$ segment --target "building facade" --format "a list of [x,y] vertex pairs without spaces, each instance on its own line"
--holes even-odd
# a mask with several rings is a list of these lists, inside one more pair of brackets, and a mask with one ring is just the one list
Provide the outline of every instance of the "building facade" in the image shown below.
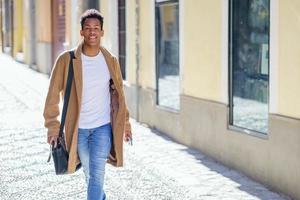
[[[276,190],[290,195],[296,199],[300,199],[300,101],[300,92],[298,88],[300,81],[300,41],[298,36],[300,32],[298,19],[300,14],[300,2],[296,0],[253,0],[247,1],[229,0],[225,1],[215,0],[127,0],[125,7],[125,21],[126,42],[124,43],[126,51],[124,68],[127,103],[134,118],[163,132],[177,141],[191,147],[196,148],[226,165],[239,170]],[[115,54],[119,55],[119,42],[122,42],[117,24],[124,23],[120,21],[120,0],[101,0],[100,6],[105,18],[105,43]]]
[[80,42],[79,27],[80,29],[79,20],[81,13],[88,8],[94,8],[99,9],[99,1],[89,0],[49,0],[45,1],[35,0],[0,0],[1,14],[1,48],[2,52],[9,54],[17,60],[26,63],[32,68],[43,73],[50,74],[51,70],[56,58],[60,53],[77,45]]
[[[241,171],[277,191],[285,193],[296,199],[300,199],[300,100],[300,92],[298,88],[300,84],[300,30],[299,26],[300,4],[299,0],[250,0],[246,1],[232,0],[101,0],[98,1],[64,0],[41,1],[36,0],[1,0],[1,42],[3,51],[9,53],[15,58],[21,60],[40,72],[49,73],[57,55],[62,51],[76,46],[81,39],[79,33],[79,17],[86,8],[99,8],[104,16],[104,33],[103,44],[119,58],[123,75],[127,101],[132,117],[157,129],[179,142],[199,150],[228,166]],[[15,12],[8,12],[10,8]]]

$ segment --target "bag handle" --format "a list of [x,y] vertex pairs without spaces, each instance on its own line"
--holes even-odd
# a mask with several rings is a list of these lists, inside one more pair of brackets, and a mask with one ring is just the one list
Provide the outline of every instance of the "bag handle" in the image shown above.
[[74,53],[74,51],[69,51],[70,57],[69,67],[68,74],[67,82],[64,99],[63,109],[61,119],[61,121],[59,133],[59,137],[63,137],[64,133],[64,128],[66,115],[69,101],[71,90],[72,82],[74,74],[73,71],[73,59],[75,58]]
[[[59,138],[63,138],[64,134],[64,129],[66,114],[69,101],[70,94],[71,90],[71,88],[73,77],[73,59],[75,58],[74,53],[74,51],[69,51],[70,57],[69,68],[68,73],[67,82],[64,99],[63,111],[62,112],[60,128],[59,133]],[[50,151],[49,156],[47,162],[50,162],[51,159],[52,145],[50,145]]]

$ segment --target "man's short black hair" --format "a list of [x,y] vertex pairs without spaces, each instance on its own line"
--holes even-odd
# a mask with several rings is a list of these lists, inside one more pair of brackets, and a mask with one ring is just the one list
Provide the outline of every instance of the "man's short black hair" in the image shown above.
[[82,15],[80,19],[81,27],[83,30],[84,23],[86,19],[91,18],[95,18],[99,20],[100,21],[101,31],[103,28],[103,21],[104,19],[102,15],[98,10],[94,9],[89,9],[85,11]]

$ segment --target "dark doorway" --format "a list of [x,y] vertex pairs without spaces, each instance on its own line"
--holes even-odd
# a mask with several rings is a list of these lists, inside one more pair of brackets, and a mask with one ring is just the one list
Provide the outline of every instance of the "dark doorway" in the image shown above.
[[124,0],[118,0],[118,27],[119,49],[119,59],[122,75],[123,79],[126,79],[126,68],[125,70],[126,64],[126,1]]

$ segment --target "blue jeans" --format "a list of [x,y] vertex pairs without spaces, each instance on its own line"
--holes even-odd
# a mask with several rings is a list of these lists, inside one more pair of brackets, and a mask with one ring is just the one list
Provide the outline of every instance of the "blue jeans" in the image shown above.
[[103,190],[104,179],[106,162],[110,152],[112,141],[112,131],[111,124],[109,123],[102,126],[96,128],[88,129],[78,129],[78,152],[86,178],[87,186],[88,184],[87,197],[88,200],[105,200],[106,196]]

